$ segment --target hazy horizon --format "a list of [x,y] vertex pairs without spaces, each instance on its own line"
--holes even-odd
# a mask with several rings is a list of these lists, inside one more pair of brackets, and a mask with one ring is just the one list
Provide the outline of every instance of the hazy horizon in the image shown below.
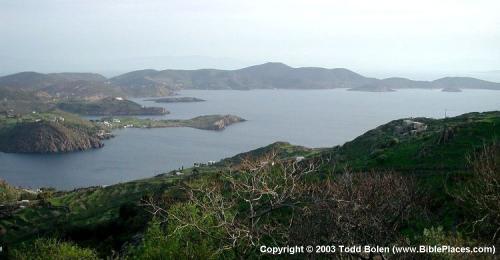
[[445,1],[435,2],[428,0],[416,2],[385,0],[376,3],[360,1],[313,1],[298,0],[288,1],[268,1],[260,0],[249,2],[224,0],[188,2],[155,0],[144,2],[130,0],[120,1],[64,1],[60,0],[46,1],[23,0],[17,1],[0,0],[0,34],[5,40],[0,42],[0,76],[22,71],[53,72],[94,72],[109,76],[140,69],[198,69],[202,68],[237,69],[271,61],[284,63],[294,67],[346,68],[369,77],[405,77],[417,80],[431,80],[447,76],[468,76],[500,82],[500,18],[496,13],[500,8],[498,1]]

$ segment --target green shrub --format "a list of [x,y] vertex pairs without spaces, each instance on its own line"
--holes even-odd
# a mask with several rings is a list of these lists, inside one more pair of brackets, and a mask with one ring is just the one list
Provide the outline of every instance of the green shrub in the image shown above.
[[40,238],[42,239],[37,239],[31,243],[24,243],[18,248],[11,251],[10,256],[11,259],[28,260],[62,260],[81,259],[85,260],[94,259],[98,259],[96,252],[90,249],[82,248],[72,243],[60,241],[56,239],[50,239]]
[[150,223],[147,229],[141,242],[138,246],[129,248],[128,256],[132,259],[160,259],[169,256],[170,249],[168,244],[167,237],[165,233],[160,226],[160,222],[155,219],[150,222]]
[[486,145],[479,151],[468,158],[472,169],[472,178],[467,182],[463,188],[453,194],[469,217],[465,223],[469,228],[470,232],[475,234],[478,238],[489,238],[490,242],[495,244],[500,242],[500,153],[500,145],[494,143],[490,145]]
[[169,220],[167,228],[164,228],[160,221],[156,218],[151,221],[140,245],[129,249],[128,256],[132,259],[213,259],[217,258],[218,247],[216,245],[214,238],[218,237],[216,230],[213,230],[214,223],[207,223],[212,221],[200,212],[197,208],[190,204],[177,204],[168,211],[180,219],[187,218],[193,221],[194,225],[181,223],[175,218]]
[[[461,233],[457,233],[447,232],[442,229],[444,228],[440,226],[436,228],[432,227],[428,229],[424,229],[423,234],[420,240],[419,244],[424,245],[432,246],[436,246],[447,245],[457,247],[469,247],[474,246],[477,242],[470,240],[466,239]],[[432,253],[434,258],[443,259],[457,259],[460,255],[456,253]]]
[[462,246],[466,246],[466,241],[460,233],[452,234],[443,230],[443,227],[440,226],[436,228],[434,227],[424,229],[422,239],[422,244],[429,245],[445,245]]

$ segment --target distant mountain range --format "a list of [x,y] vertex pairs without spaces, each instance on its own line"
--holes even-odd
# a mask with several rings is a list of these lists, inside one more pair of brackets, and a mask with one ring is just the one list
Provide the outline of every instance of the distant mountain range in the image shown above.
[[99,99],[112,96],[116,97],[119,96],[138,97],[145,96],[165,96],[173,94],[171,89],[163,84],[158,84],[146,86],[142,85],[132,85],[135,87],[130,87],[127,85],[116,85],[109,79],[99,74],[91,73],[56,73],[44,74],[33,72],[23,72],[5,76],[0,78],[0,98],[4,98],[1,94],[4,93],[7,97],[20,96],[26,96],[26,94],[19,94],[19,92],[23,93],[35,93],[35,96],[51,98],[70,98]]
[[126,96],[137,97],[169,95],[180,89],[233,89],[237,90],[260,89],[322,89],[345,88],[361,91],[374,91],[381,92],[412,88],[429,89],[485,89],[500,90],[500,83],[491,82],[468,77],[447,77],[431,81],[416,81],[404,78],[395,78],[380,79],[365,77],[352,71],[343,68],[329,69],[314,67],[306,67],[294,68],[282,63],[267,63],[236,70],[201,69],[197,70],[142,70],[134,71],[110,78],[95,73],[56,73],[44,74],[33,72],[24,72],[0,77],[0,89],[32,91],[56,97],[73,97],[96,98],[108,96]]

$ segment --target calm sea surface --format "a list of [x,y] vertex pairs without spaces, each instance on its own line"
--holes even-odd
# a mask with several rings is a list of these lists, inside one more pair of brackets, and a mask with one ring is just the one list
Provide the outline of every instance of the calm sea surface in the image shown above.
[[233,114],[246,118],[247,122],[233,125],[220,132],[183,128],[145,129],[125,129],[115,131],[116,137],[105,142],[105,148],[90,151],[51,155],[32,155],[0,153],[0,177],[15,185],[34,188],[51,186],[60,189],[68,189],[96,185],[108,185],[151,176],[184,166],[189,167],[195,162],[204,162],[210,160],[217,160],[266,145],[276,141],[287,141],[293,144],[315,147],[329,147],[349,141],[368,130],[394,119],[421,116],[441,118],[446,114],[452,116],[474,111],[500,110],[500,91],[478,90],[468,90],[458,93],[449,93],[436,90],[403,90],[387,93],[352,92],[341,89],[335,90],[263,90],[241,91],[183,91],[180,95],[202,98],[208,101],[197,103],[181,103],[159,104],[141,99],[134,100],[146,106],[165,106],[172,114],[153,118],[186,119],[201,115],[216,114]]

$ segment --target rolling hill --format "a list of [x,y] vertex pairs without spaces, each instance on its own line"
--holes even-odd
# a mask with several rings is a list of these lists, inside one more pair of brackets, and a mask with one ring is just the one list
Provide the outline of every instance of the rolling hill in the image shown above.
[[456,77],[443,78],[433,81],[418,81],[402,78],[375,79],[363,76],[344,68],[329,69],[314,67],[304,67],[294,68],[282,63],[271,62],[235,70],[202,69],[198,70],[143,70],[130,72],[110,79],[113,84],[131,87],[163,86],[173,89],[234,89],[238,90],[255,89],[318,89],[349,88],[362,91],[390,91],[390,89],[404,89],[411,88],[434,89],[449,87],[472,89],[491,89],[500,90],[500,83],[490,82],[472,78]]
[[233,70],[204,69],[194,70],[154,70],[150,69],[133,71],[108,79],[101,75],[93,73],[54,73],[44,74],[33,72],[24,72],[0,77],[0,89],[32,91],[56,97],[95,99],[110,96],[146,97],[155,96],[168,96],[181,89],[232,89],[237,90],[260,89],[322,89],[345,88],[361,91],[371,91],[381,92],[402,89],[414,88],[425,89],[481,89],[500,90],[500,83],[491,82],[467,77],[447,77],[431,81],[416,81],[404,78],[394,78],[380,79],[366,77],[344,68],[329,69],[316,67],[304,67],[294,68],[282,63],[270,62],[264,64]]

